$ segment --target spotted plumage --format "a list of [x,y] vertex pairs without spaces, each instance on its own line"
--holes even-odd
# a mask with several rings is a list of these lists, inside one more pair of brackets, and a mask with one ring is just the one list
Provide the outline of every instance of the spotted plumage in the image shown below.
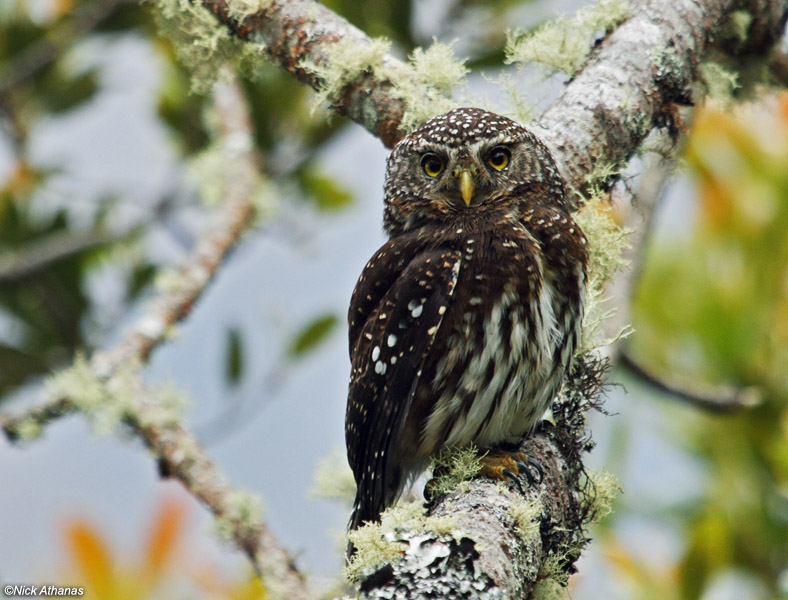
[[475,108],[463,108],[432,119],[403,139],[390,154],[386,176],[384,225],[390,239],[368,262],[354,290],[349,313],[349,337],[352,368],[346,417],[347,455],[358,486],[351,528],[378,517],[397,498],[406,484],[443,448],[473,444],[484,449],[517,442],[534,429],[560,387],[577,345],[584,307],[587,257],[585,236],[572,218],[564,185],[548,149],[525,128],[507,118]]

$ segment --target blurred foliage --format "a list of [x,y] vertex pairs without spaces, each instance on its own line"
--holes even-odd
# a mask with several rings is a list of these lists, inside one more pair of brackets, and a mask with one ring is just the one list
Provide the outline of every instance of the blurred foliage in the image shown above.
[[236,327],[231,327],[227,333],[227,343],[226,358],[225,379],[230,385],[237,386],[243,376],[244,370],[244,349],[241,331]]
[[288,353],[290,357],[295,358],[301,357],[314,349],[331,334],[338,324],[338,318],[334,315],[329,315],[318,316],[304,326],[294,337],[290,345]]
[[59,586],[83,587],[85,600],[141,600],[182,596],[180,590],[187,586],[200,591],[200,598],[228,600],[265,600],[269,597],[260,580],[255,577],[239,582],[229,581],[202,558],[185,551],[186,542],[185,538],[188,513],[185,503],[166,498],[157,505],[151,521],[141,557],[121,559],[112,551],[108,542],[91,522],[81,518],[73,519],[66,524],[64,535],[66,552],[72,566],[70,570],[58,577]]
[[788,92],[728,111],[711,106],[697,109],[686,148],[686,159],[698,193],[699,212],[691,237],[656,246],[649,254],[637,298],[633,352],[648,359],[647,363],[674,378],[757,387],[764,399],[758,407],[723,416],[684,412],[676,424],[688,449],[704,461],[709,474],[701,501],[685,507],[677,514],[686,528],[686,550],[678,565],[680,599],[701,599],[714,579],[727,572],[744,572],[768,589],[769,598],[786,597],[785,581],[788,571],[788,233]]

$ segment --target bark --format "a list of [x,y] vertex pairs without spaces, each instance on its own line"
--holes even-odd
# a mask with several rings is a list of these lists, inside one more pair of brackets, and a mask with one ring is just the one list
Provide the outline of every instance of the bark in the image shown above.
[[586,178],[598,160],[621,166],[626,163],[654,127],[669,125],[673,118],[673,104],[691,102],[690,86],[695,76],[695,70],[723,21],[732,10],[750,10],[754,17],[749,31],[747,51],[766,54],[784,30],[788,8],[786,0],[739,2],[724,0],[649,0],[633,4],[632,15],[600,44],[592,58],[558,98],[537,121],[535,131],[548,145],[563,168],[563,174],[570,186],[581,189],[586,185]]

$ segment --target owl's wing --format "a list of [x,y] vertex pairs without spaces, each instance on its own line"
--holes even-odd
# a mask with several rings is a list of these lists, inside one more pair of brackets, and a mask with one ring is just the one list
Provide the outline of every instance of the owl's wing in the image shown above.
[[[346,417],[346,439],[349,461],[357,483],[356,507],[351,522],[351,528],[378,517],[380,512],[393,501],[400,490],[403,476],[392,455],[403,428],[426,356],[435,338],[452,297],[460,269],[460,253],[452,249],[439,249],[420,252],[399,270],[396,261],[388,263],[397,274],[385,273],[385,254],[362,273],[350,307],[352,369]],[[358,306],[368,307],[362,316]],[[389,283],[386,287],[376,284],[381,281]],[[369,298],[377,298],[374,306]]]

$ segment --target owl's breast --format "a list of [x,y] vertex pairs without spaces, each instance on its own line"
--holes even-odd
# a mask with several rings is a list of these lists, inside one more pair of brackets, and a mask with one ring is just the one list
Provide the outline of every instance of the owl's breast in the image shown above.
[[492,235],[468,236],[462,243],[463,258],[454,300],[433,347],[417,392],[416,402],[428,406],[428,416],[420,438],[422,450],[429,455],[444,446],[468,445],[490,446],[507,441],[518,441],[536,425],[559,388],[576,341],[564,319],[556,318],[564,312],[539,244],[522,227],[511,227]]

